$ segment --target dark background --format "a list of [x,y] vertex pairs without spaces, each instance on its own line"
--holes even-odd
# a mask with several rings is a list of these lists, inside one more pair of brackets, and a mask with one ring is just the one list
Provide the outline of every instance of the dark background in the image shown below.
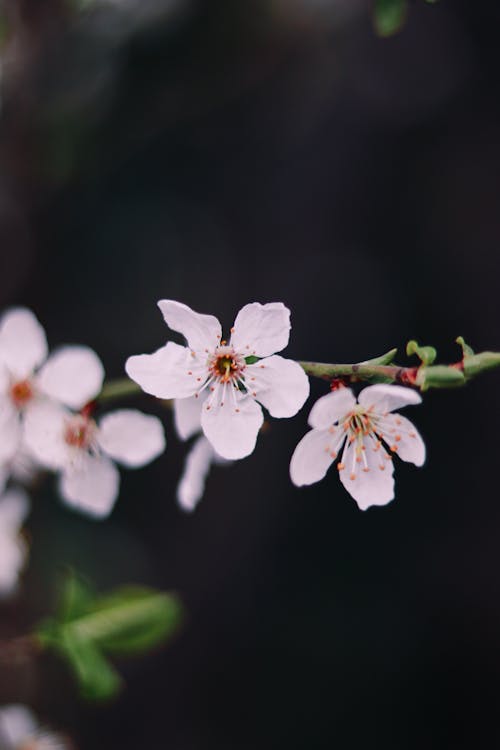
[[[499,3],[442,0],[435,7],[414,1],[403,33],[385,41],[373,33],[368,0],[118,1],[78,14],[61,2],[5,2],[11,25],[4,52],[0,130],[0,303],[31,306],[46,327],[50,344],[81,341],[97,349],[110,377],[122,377],[125,357],[161,346],[168,335],[155,302],[171,297],[218,316],[228,329],[238,309],[248,301],[284,301],[292,311],[291,358],[357,362],[398,345],[402,362],[408,338],[436,345],[444,362],[460,358],[454,339],[460,333],[477,349],[500,349],[499,244],[500,97]],[[34,499],[31,561],[20,598],[2,609],[2,634],[22,632],[51,609],[60,563],[71,563],[103,588],[131,581],[178,590],[189,612],[185,627],[169,649],[120,665],[129,685],[119,700],[104,708],[82,704],[64,667],[48,658],[15,674],[0,689],[2,701],[29,701],[48,723],[72,732],[80,749],[259,750],[318,748],[490,748],[500,746],[500,546],[498,373],[491,373],[461,391],[429,392],[422,406],[406,410],[426,439],[429,460],[421,470],[399,462],[396,468],[396,500],[388,506],[360,512],[332,471],[321,484],[298,491],[287,478],[289,457],[306,428],[307,407],[295,420],[274,420],[251,457],[231,467],[213,469],[203,502],[189,517],[176,507],[175,489],[187,448],[175,439],[169,414],[165,417],[169,444],[166,454],[142,472],[124,472],[121,495],[111,519],[98,525],[63,508],[50,481]],[[129,403],[160,414],[146,396]],[[326,390],[313,382],[314,397]]]

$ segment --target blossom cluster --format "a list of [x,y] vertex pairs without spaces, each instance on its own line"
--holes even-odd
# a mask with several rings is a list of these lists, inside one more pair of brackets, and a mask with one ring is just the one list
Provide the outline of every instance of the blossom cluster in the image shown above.
[[[102,413],[104,402],[100,397],[104,381],[104,368],[97,354],[86,346],[64,346],[49,354],[45,332],[32,312],[22,307],[9,310],[0,321],[0,483],[5,486],[9,478],[25,484],[32,472],[44,469],[58,474],[60,495],[66,504],[94,518],[104,518],[110,514],[119,492],[120,475],[116,463],[128,468],[144,467],[166,449],[164,427],[159,418],[128,407]],[[126,373],[146,393],[172,404],[175,429],[181,441],[194,438],[177,491],[178,503],[186,510],[192,510],[203,495],[205,480],[212,464],[226,464],[249,456],[254,450],[265,412],[276,419],[296,416],[310,395],[309,380],[301,364],[278,354],[288,345],[291,327],[289,309],[281,302],[246,304],[238,313],[226,339],[219,320],[211,315],[199,314],[180,302],[164,299],[157,304],[169,329],[183,336],[185,345],[169,341],[151,354],[130,355],[125,364]],[[425,445],[413,424],[394,410],[421,401],[420,395],[410,388],[386,384],[368,386],[357,397],[345,386],[319,398],[309,415],[310,431],[301,439],[291,458],[290,475],[295,486],[308,485],[321,480],[337,457],[340,480],[361,509],[388,503],[394,496],[393,455],[419,466],[425,461]],[[30,505],[25,493],[11,485],[0,502],[0,592],[12,592],[26,556],[26,546],[18,532]]]

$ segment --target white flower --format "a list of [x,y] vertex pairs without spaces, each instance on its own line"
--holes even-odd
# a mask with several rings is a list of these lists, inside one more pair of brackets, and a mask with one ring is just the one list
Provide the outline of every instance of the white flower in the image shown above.
[[0,750],[69,750],[70,746],[62,736],[48,731],[40,727],[33,714],[26,706],[19,704],[12,704],[0,708]]
[[0,499],[0,597],[6,597],[16,592],[19,576],[25,564],[27,556],[27,546],[24,540],[20,535],[20,529],[29,511],[29,499],[24,491],[11,489],[5,492]]
[[91,349],[81,346],[64,347],[55,352],[47,359],[48,349],[44,331],[31,311],[23,308],[15,308],[4,314],[0,321],[0,464],[12,461],[22,442],[22,417],[41,401],[48,398],[53,399],[73,409],[80,408],[101,389],[104,373],[101,362]]
[[[273,354],[288,344],[290,327],[290,311],[281,303],[251,303],[242,308],[236,318],[229,343],[222,340],[221,325],[215,317],[196,313],[185,305],[175,301],[163,300],[158,303],[168,327],[186,336],[187,347],[170,342],[151,355],[132,356],[126,362],[126,372],[144,391],[159,398],[196,399],[208,391],[202,407],[201,424],[204,433],[217,453],[226,459],[240,459],[252,453],[263,418],[261,403],[274,418],[291,417],[297,413],[309,395],[309,381],[302,368],[296,362]],[[251,356],[260,359],[251,365],[247,361]]]
[[417,392],[405,387],[386,384],[370,386],[361,391],[357,401],[350,389],[342,388],[319,399],[312,408],[308,422],[313,429],[303,437],[297,446],[291,459],[290,470],[292,481],[298,486],[312,484],[321,480],[344,446],[341,459],[337,465],[341,481],[361,509],[366,509],[372,505],[384,505],[394,498],[393,456],[386,450],[386,446],[403,460],[421,466],[425,459],[425,446],[421,437],[412,423],[401,415],[392,413],[395,409],[422,402]]
[[[186,458],[182,475],[177,488],[177,499],[181,508],[186,511],[193,511],[204,494],[206,480],[212,464],[224,465],[231,462],[218,455],[208,440],[202,434],[194,442]],[[198,399],[188,399],[174,399],[174,421],[177,433],[181,439],[186,440],[201,431],[201,410],[203,402],[202,398]]]
[[164,451],[166,443],[162,424],[159,419],[136,410],[122,409],[105,415],[97,423],[87,412],[76,414],[55,403],[46,401],[32,408],[26,417],[25,432],[26,443],[38,462],[49,469],[61,472],[60,493],[68,504],[95,518],[105,518],[111,511],[119,491],[119,475],[114,460],[129,468],[138,468],[150,462]]

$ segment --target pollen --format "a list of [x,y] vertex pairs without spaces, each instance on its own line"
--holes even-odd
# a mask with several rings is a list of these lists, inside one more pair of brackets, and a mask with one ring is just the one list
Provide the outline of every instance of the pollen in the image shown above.
[[91,448],[93,444],[96,432],[96,425],[94,421],[82,415],[76,415],[67,421],[64,430],[64,440],[67,445],[84,450]]
[[341,471],[345,468],[345,465],[341,462],[337,464],[337,468],[340,472]]
[[10,391],[10,395],[14,404],[17,408],[21,408],[27,404],[33,397],[34,393],[32,385],[28,379],[12,384]]
[[356,475],[354,474],[355,473],[351,474],[349,478],[350,478],[351,481],[354,481],[356,479]]

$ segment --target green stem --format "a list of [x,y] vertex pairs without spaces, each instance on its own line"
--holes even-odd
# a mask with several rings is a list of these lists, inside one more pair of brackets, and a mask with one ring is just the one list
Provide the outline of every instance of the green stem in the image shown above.
[[109,381],[105,383],[101,392],[97,399],[99,403],[110,401],[124,397],[139,395],[142,391],[139,385],[128,378],[122,378]]
[[[500,352],[485,352],[466,356],[459,362],[448,365],[434,365],[422,363],[419,367],[404,367],[390,362],[393,354],[397,350],[392,350],[385,355],[374,360],[352,364],[325,363],[302,361],[297,362],[309,376],[331,381],[337,379],[348,382],[395,383],[416,387],[424,391],[430,388],[451,388],[463,386],[470,380],[483,372],[500,367]],[[140,386],[128,378],[107,381],[98,399],[99,403],[137,395],[142,392]]]

